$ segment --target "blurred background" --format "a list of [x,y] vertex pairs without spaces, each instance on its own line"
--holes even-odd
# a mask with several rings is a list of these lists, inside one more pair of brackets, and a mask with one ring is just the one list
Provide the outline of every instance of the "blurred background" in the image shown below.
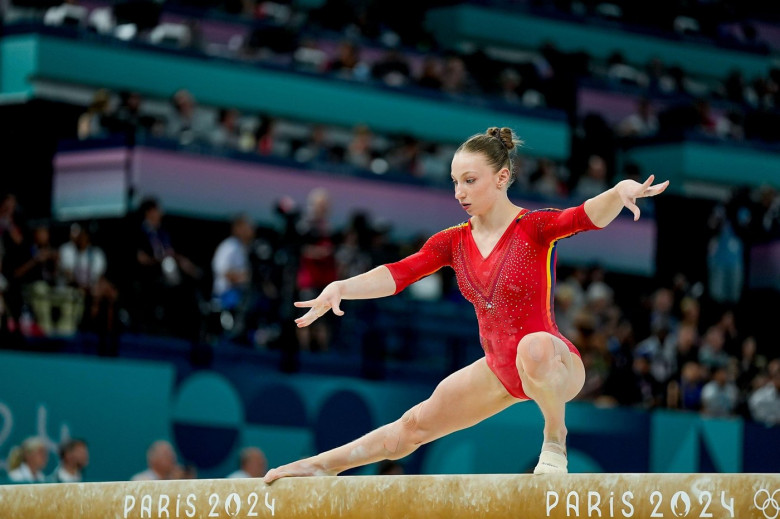
[[[452,195],[448,166],[458,143],[490,126],[511,126],[525,141],[509,196],[530,209],[575,206],[623,179],[670,179],[672,187],[659,199],[642,201],[639,223],[625,213],[605,230],[579,235],[560,243],[555,308],[558,326],[581,350],[587,371],[585,388],[568,410],[570,470],[580,472],[775,472],[780,466],[780,417],[780,350],[776,331],[780,281],[780,8],[771,2],[711,0],[637,2],[626,0],[425,0],[411,4],[363,0],[1,0],[0,54],[0,480],[13,482],[247,476],[342,443],[396,418],[430,393],[440,379],[481,356],[474,310],[459,294],[451,270],[438,272],[391,299],[344,303],[345,317],[327,316],[306,330],[295,329],[293,301],[314,297],[327,283],[412,254],[433,233],[466,219]],[[400,463],[360,468],[358,474],[525,472],[535,465],[541,439],[541,415],[533,404],[523,404],[475,427],[423,447]]]

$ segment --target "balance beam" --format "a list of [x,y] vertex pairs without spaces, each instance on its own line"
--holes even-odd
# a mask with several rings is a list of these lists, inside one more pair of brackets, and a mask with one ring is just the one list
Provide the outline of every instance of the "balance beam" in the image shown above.
[[237,479],[0,486],[0,519],[166,519],[335,518],[355,519],[404,518],[417,519],[499,518],[503,519],[591,517],[612,518],[700,518],[776,519],[780,514],[780,474],[571,474],[567,475],[476,475],[332,477],[284,478],[266,486],[261,480]]

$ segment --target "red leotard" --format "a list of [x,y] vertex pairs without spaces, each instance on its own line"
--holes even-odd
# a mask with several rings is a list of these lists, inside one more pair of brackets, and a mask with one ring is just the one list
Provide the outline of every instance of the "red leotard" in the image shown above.
[[517,398],[528,399],[523,390],[516,366],[516,354],[519,341],[526,334],[543,331],[559,337],[567,344],[571,352],[580,355],[575,346],[560,333],[554,320],[553,305],[557,241],[582,231],[597,229],[585,212],[584,205],[563,210],[549,209],[530,211],[523,209],[513,223],[509,226],[487,258],[483,258],[473,239],[470,221],[445,230],[432,236],[418,252],[398,262],[386,265],[395,280],[398,293],[414,282],[448,265],[454,269],[459,287],[465,298],[474,305],[478,320],[481,343],[486,355],[487,364],[509,392]]

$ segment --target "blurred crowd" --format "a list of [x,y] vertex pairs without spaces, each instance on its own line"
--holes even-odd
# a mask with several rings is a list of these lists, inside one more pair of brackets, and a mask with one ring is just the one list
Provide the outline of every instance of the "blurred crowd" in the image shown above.
[[[12,447],[4,465],[0,461],[0,484],[51,483],[74,483],[93,481],[86,476],[90,462],[90,454],[87,440],[74,438],[67,440],[58,445],[54,445],[45,438],[35,436],[26,438],[20,445]],[[197,466],[186,463],[181,463],[173,445],[168,440],[156,440],[148,448],[146,454],[146,468],[127,478],[131,481],[146,481],[195,479],[199,477]],[[269,468],[266,454],[257,446],[247,446],[239,450],[234,471],[223,476],[228,479],[249,478],[262,478]],[[399,464],[391,460],[376,465],[376,473],[380,475],[403,474],[405,469]],[[57,462],[48,474],[46,469],[51,466],[50,459],[51,453],[57,453]]]

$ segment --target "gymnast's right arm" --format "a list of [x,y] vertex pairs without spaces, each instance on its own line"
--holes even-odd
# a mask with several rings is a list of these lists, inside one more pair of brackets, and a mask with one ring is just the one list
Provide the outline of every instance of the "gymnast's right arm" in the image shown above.
[[450,253],[450,237],[446,230],[433,235],[418,252],[398,262],[379,266],[363,274],[329,284],[316,299],[294,303],[297,308],[310,308],[307,313],[295,320],[298,327],[306,327],[330,310],[340,317],[344,313],[340,308],[341,300],[371,299],[384,297],[396,294],[417,280],[434,272],[449,263]]

